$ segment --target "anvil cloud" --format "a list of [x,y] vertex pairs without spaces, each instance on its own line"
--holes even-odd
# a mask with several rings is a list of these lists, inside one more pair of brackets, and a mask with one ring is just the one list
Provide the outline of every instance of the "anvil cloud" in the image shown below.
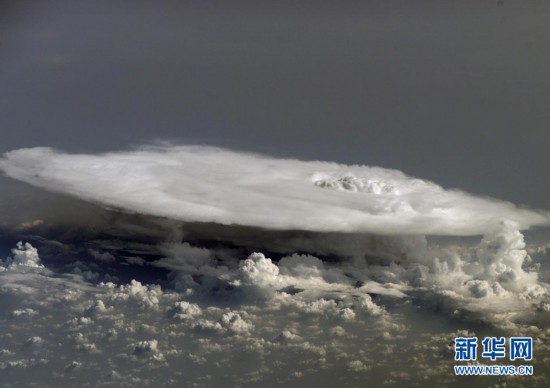
[[512,204],[494,199],[477,197],[458,190],[447,190],[434,183],[410,177],[399,171],[374,167],[289,159],[283,159],[204,146],[160,146],[156,147],[143,147],[132,151],[107,153],[96,155],[62,153],[49,148],[31,148],[6,152],[0,160],[0,169],[8,176],[53,191],[68,194],[109,207],[190,222],[208,222],[259,227],[268,229],[349,232],[408,235],[415,234],[459,235],[478,235],[497,229],[502,221],[513,222],[520,230],[548,223],[548,214],[519,208]]

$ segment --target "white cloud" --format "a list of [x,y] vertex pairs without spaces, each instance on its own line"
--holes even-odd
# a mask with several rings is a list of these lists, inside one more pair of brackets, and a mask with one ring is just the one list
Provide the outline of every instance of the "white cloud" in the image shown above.
[[[124,284],[105,283],[96,285],[85,283],[79,275],[61,276],[51,271],[6,271],[0,274],[0,308],[9,314],[0,315],[0,369],[7,384],[73,385],[78,382],[93,385],[120,385],[123,381],[133,385],[158,386],[168,382],[167,375],[172,384],[205,385],[209,386],[234,385],[248,381],[262,386],[278,380],[289,386],[313,385],[319,377],[328,385],[353,385],[365,377],[378,386],[389,377],[399,385],[410,385],[410,381],[422,381],[427,384],[444,385],[454,357],[447,348],[456,327],[470,327],[466,320],[430,320],[434,313],[422,305],[429,298],[430,292],[456,290],[452,300],[463,310],[473,300],[482,313],[481,317],[514,323],[508,330],[515,334],[530,333],[536,338],[545,336],[544,321],[538,329],[536,315],[549,314],[539,300],[525,301],[524,306],[541,306],[537,313],[507,303],[498,315],[487,315],[483,310],[500,299],[492,295],[475,297],[459,282],[445,282],[458,274],[465,279],[473,279],[467,261],[438,253],[439,261],[425,262],[426,276],[418,286],[403,288],[404,296],[398,298],[383,294],[370,297],[363,288],[345,280],[345,273],[375,277],[382,271],[365,263],[328,263],[313,256],[292,255],[275,262],[258,253],[253,255],[248,263],[239,265],[237,260],[226,270],[243,282],[250,281],[249,286],[272,289],[282,285],[295,284],[305,289],[295,294],[276,292],[259,303],[245,304],[239,293],[225,295],[221,298],[203,295],[187,297],[180,293],[161,289],[158,285],[135,281]],[[412,267],[394,265],[379,267],[394,273],[393,281],[405,283],[411,280]],[[537,345],[537,356],[542,355],[535,368],[544,368],[543,356],[549,351],[542,342]],[[409,293],[419,295],[425,291],[428,296],[412,308]],[[397,362],[401,365],[399,373],[386,374]],[[502,300],[510,301],[516,294],[508,290]],[[530,318],[522,324],[517,317],[518,312],[524,316]],[[423,372],[429,369],[433,373],[424,381]],[[492,279],[474,279],[492,285]],[[324,279],[332,272],[331,283]],[[479,327],[481,321],[475,320],[474,327]],[[427,334],[424,324],[429,324],[430,330]]]
[[66,365],[65,370],[66,371],[70,371],[80,367],[82,364],[82,363],[75,361],[73,361]]
[[[497,328],[517,335],[524,332],[540,339],[546,337],[550,307],[547,284],[540,281],[536,266],[530,262],[520,229],[546,221],[546,215],[520,209],[510,204],[443,189],[434,184],[406,177],[399,172],[369,167],[275,159],[202,147],[170,147],[101,155],[65,155],[46,150],[24,150],[9,154],[0,163],[8,174],[48,188],[131,211],[190,221],[207,221],[275,229],[303,229],[307,232],[286,231],[265,242],[266,230],[227,227],[227,239],[212,233],[212,241],[235,243],[236,248],[200,247],[201,242],[180,243],[187,236],[178,228],[156,250],[144,244],[132,255],[163,254],[152,265],[170,271],[168,287],[151,283],[144,258],[119,254],[117,242],[96,242],[88,253],[98,260],[87,263],[75,261],[66,266],[73,274],[42,268],[38,253],[30,244],[19,244],[0,268],[0,308],[7,313],[0,315],[0,370],[10,369],[12,382],[25,377],[15,371],[50,363],[47,372],[35,372],[36,382],[71,385],[77,377],[96,385],[168,385],[184,381],[196,386],[276,381],[293,386],[313,384],[307,377],[315,375],[328,383],[355,385],[358,374],[369,376],[375,386],[383,383],[377,370],[390,370],[398,361],[404,370],[382,377],[399,385],[410,385],[410,380],[423,381],[426,369],[431,371],[426,381],[435,385],[447,385],[452,354],[448,355],[449,332],[461,328]],[[365,231],[378,234],[395,233],[485,234],[480,245],[430,246],[423,235],[365,235]],[[106,280],[117,263],[109,252],[116,252],[116,257],[138,265],[124,267],[125,275],[141,274],[129,283]],[[542,343],[536,347],[543,360],[550,350]],[[351,371],[335,380],[333,370]],[[321,230],[355,233],[308,233]]]
[[38,314],[39,313],[35,310],[30,308],[26,308],[24,309],[20,309],[12,311],[11,315],[14,317],[22,317],[22,316],[26,317],[30,317]]
[[290,331],[285,329],[274,338],[273,337],[272,342],[279,343],[286,343],[290,342],[295,341],[300,338],[300,337]]
[[385,312],[384,309],[377,305],[368,294],[366,294],[361,296],[356,300],[355,305],[356,310],[367,313],[368,315],[375,316],[380,316]]
[[[521,230],[534,225],[548,224],[548,215],[516,207],[509,203],[492,199],[476,197],[456,190],[446,190],[433,183],[409,177],[398,171],[374,167],[281,159],[208,147],[190,146],[168,146],[164,147],[148,147],[133,151],[91,155],[70,155],[43,148],[22,149],[5,153],[0,162],[0,167],[6,175],[50,190],[69,194],[94,202],[135,212],[182,220],[254,226],[273,229],[354,232],[365,232],[379,234],[422,234],[467,235],[483,234],[492,229],[502,220],[512,220]],[[319,186],[338,188],[333,191]]]
[[521,289],[526,285],[536,283],[538,274],[525,272],[522,267],[527,256],[525,248],[524,236],[517,230],[517,226],[510,222],[503,222],[501,228],[485,235],[477,250],[477,256],[483,268],[483,278],[492,281],[498,281],[505,289],[517,291]]
[[355,360],[353,361],[349,361],[347,365],[349,370],[356,372],[366,371],[370,369],[370,368],[361,361],[359,360]]
[[158,341],[155,339],[152,340],[146,341],[140,341],[134,344],[134,354],[139,355],[158,353]]
[[254,252],[248,258],[240,263],[239,270],[245,284],[269,284],[274,282],[279,273],[279,269],[278,266],[272,263],[271,259],[267,258],[261,253]]
[[139,281],[133,280],[128,285],[121,285],[117,288],[113,283],[100,283],[100,286],[113,291],[110,296],[110,300],[115,301],[125,301],[132,300],[137,301],[141,308],[157,308],[159,303],[159,298],[162,294],[161,286],[155,285],[142,285]]
[[196,321],[196,322],[193,326],[193,328],[200,331],[213,332],[223,332],[224,330],[220,323],[205,319],[200,319]]
[[13,257],[8,257],[5,261],[0,260],[0,266],[9,269],[16,269],[19,267],[40,268],[44,268],[44,266],[40,264],[40,259],[37,250],[31,244],[27,243],[18,242],[16,247],[11,250]]
[[34,346],[42,344],[43,340],[41,337],[37,336],[33,336],[33,337],[28,338],[26,342],[25,341],[25,345],[30,346]]
[[98,299],[85,310],[85,314],[92,315],[99,315],[108,313],[112,311],[113,309],[112,307],[108,308],[107,308],[102,300]]
[[202,314],[200,307],[196,304],[190,303],[186,301],[178,301],[180,302],[175,302],[173,306],[169,308],[168,312],[171,317],[175,319],[181,319],[179,320],[189,319]]
[[252,323],[242,318],[238,312],[233,312],[229,311],[231,312],[224,313],[220,319],[221,326],[236,333],[243,334],[248,333],[255,327]]

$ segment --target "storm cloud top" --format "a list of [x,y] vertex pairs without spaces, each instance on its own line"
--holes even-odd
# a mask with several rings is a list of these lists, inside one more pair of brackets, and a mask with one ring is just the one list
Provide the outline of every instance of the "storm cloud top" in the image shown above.
[[548,223],[548,214],[518,207],[510,203],[490,198],[477,197],[458,190],[447,190],[434,183],[407,176],[400,171],[368,166],[348,165],[326,162],[283,159],[204,146],[154,146],[129,151],[98,154],[67,154],[48,148],[29,148],[6,152],[0,160],[0,169],[8,176],[48,190],[67,194],[109,207],[189,222],[211,222],[229,225],[233,224],[280,230],[297,230],[394,234],[478,235],[498,228],[503,221],[512,221],[520,230]]

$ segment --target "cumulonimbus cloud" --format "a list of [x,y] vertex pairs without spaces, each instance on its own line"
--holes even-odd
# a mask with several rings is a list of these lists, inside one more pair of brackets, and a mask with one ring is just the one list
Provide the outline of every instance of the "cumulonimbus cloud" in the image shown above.
[[434,183],[410,177],[399,171],[375,167],[277,158],[204,146],[163,146],[159,147],[144,147],[130,151],[105,153],[96,155],[63,153],[47,148],[29,148],[6,152],[0,160],[0,169],[8,176],[53,191],[71,195],[110,207],[190,222],[210,222],[228,225],[235,224],[269,229],[350,232],[409,235],[415,234],[470,235],[484,234],[496,228],[504,220],[514,222],[520,230],[549,223],[548,213],[520,208],[508,202],[474,196],[458,190],[446,190]]

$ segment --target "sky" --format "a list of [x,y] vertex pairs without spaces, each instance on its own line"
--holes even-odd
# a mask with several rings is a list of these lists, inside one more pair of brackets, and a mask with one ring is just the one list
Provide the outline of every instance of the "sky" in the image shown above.
[[2,2],[0,73],[1,151],[34,146],[49,146],[75,152],[117,150],[159,139],[186,144],[206,144],[311,160],[324,160],[382,166],[478,194],[484,194],[539,208],[549,208],[549,187],[544,178],[549,135],[546,126],[550,118],[546,104],[550,88],[547,16],[550,7],[546,2],[472,1],[266,2],[126,2],[45,1],[41,2]]
[[[378,386],[548,387],[550,350],[550,184],[546,178],[550,90],[549,3],[541,1],[274,1],[44,1],[0,2],[0,360],[0,381],[7,386],[138,386],[239,387],[364,386],[366,381]],[[534,376],[456,377],[453,366],[473,363],[456,359],[455,340],[459,338],[479,338],[479,357],[473,364],[533,365]],[[483,337],[532,337],[534,345],[533,360],[488,359],[481,354]]]

